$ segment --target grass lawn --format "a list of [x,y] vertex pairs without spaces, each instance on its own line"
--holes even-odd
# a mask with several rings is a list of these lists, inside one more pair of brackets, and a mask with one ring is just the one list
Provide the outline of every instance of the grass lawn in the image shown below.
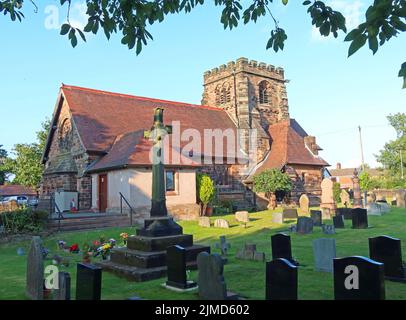
[[[336,235],[324,235],[319,227],[315,227],[313,234],[307,235],[291,234],[293,255],[302,265],[299,269],[299,299],[329,300],[333,299],[333,278],[332,274],[314,271],[312,240],[322,237],[335,237],[338,257],[353,255],[368,256],[368,238],[373,236],[388,235],[401,239],[403,246],[403,259],[406,260],[406,210],[394,208],[391,212],[381,217],[368,216],[371,228],[363,230],[351,230],[351,221],[345,221],[346,229],[338,229]],[[289,224],[279,225],[272,224],[272,211],[265,211],[251,214],[252,222],[245,228],[236,222],[233,215],[224,216],[231,224],[231,229],[203,228],[198,226],[196,221],[181,221],[185,233],[193,234],[196,242],[212,246],[212,252],[219,253],[218,249],[213,248],[220,235],[226,235],[227,239],[231,244],[227,264],[224,269],[224,274],[228,289],[241,294],[249,299],[264,299],[264,292],[265,264],[261,262],[239,260],[235,259],[236,250],[241,249],[245,242],[257,243],[257,251],[265,252],[268,260],[271,258],[271,250],[270,235],[288,229]],[[136,295],[146,299],[198,299],[197,293],[176,293],[165,289],[160,286],[166,279],[160,279],[142,283],[132,282],[109,273],[103,272],[102,299],[124,299]],[[23,247],[28,253],[29,241],[0,245],[0,299],[25,299],[25,293],[26,255],[18,256],[16,252],[18,247]],[[134,229],[128,228],[107,228],[109,229],[64,233],[44,239],[44,245],[51,250],[50,256],[62,253],[57,250],[57,240],[65,240],[69,245],[75,242],[80,245],[98,239],[102,234],[107,238],[114,238],[118,240],[121,232],[135,233]],[[386,299],[406,299],[406,284],[385,281]],[[76,262],[81,262],[81,255],[67,254],[72,259],[69,268],[63,268],[71,274],[72,282],[72,295],[74,299],[76,270]],[[191,279],[195,280],[197,276],[197,271],[192,271]],[[52,264],[51,260],[47,259],[45,265]]]

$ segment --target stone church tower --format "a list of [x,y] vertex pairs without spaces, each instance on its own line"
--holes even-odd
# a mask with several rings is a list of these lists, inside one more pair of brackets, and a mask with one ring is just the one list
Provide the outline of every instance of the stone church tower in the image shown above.
[[214,106],[226,110],[239,129],[257,129],[259,151],[257,155],[259,161],[261,161],[269,148],[269,136],[267,132],[269,126],[284,120],[289,120],[288,103],[283,69],[244,58],[239,58],[237,60],[213,69],[204,73],[204,89],[202,101],[202,105]]

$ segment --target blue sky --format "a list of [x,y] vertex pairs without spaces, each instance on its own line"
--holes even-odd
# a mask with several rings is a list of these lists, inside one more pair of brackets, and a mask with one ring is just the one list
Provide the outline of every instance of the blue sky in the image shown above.
[[[188,15],[183,14],[167,17],[165,21],[150,28],[155,40],[149,44],[138,57],[121,44],[119,36],[114,36],[108,42],[103,33],[96,36],[88,35],[88,41],[73,48],[65,37],[59,35],[59,30],[51,28],[52,24],[62,24],[65,19],[65,11],[58,6],[59,1],[41,1],[37,14],[27,0],[24,11],[26,18],[22,23],[11,22],[8,18],[0,17],[0,34],[2,41],[0,79],[0,144],[10,151],[15,143],[33,142],[43,120],[52,114],[59,88],[62,83],[143,96],[194,103],[200,103],[202,91],[203,72],[227,62],[243,56],[252,59],[284,67],[286,77],[290,82],[287,87],[291,117],[297,119],[308,133],[316,136],[319,144],[324,150],[321,154],[331,165],[340,162],[345,166],[359,165],[361,159],[357,126],[362,126],[365,159],[368,164],[375,165],[375,155],[387,141],[395,138],[395,132],[387,123],[386,116],[391,113],[406,112],[406,90],[401,90],[401,79],[397,77],[398,70],[405,57],[405,34],[401,35],[380,49],[374,57],[366,47],[347,60],[348,43],[343,43],[343,37],[332,39],[321,38],[311,27],[311,21],[300,1],[291,1],[286,7],[275,3],[275,13],[280,25],[287,31],[288,39],[284,52],[276,53],[264,49],[273,24],[269,17],[231,31],[223,29],[220,23],[220,9],[210,4],[198,8]],[[332,0],[332,6],[344,12],[351,27],[363,19],[362,13],[371,1]],[[86,22],[82,1],[74,1],[71,18],[78,26],[83,26]],[[55,8],[59,8],[57,20],[51,13]]]

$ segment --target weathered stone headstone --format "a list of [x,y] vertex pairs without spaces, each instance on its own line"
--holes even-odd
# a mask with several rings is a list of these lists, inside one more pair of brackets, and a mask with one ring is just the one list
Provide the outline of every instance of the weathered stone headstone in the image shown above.
[[357,170],[355,168],[353,178],[352,177],[353,184],[353,206],[354,208],[358,208],[362,207],[361,191],[360,186],[360,179],[359,179]]
[[229,242],[228,244],[225,236],[220,236],[220,242],[215,244],[215,248],[219,248],[221,251],[221,255],[223,256],[227,256],[227,250],[231,248],[231,244]]
[[250,221],[249,216],[249,212],[247,211],[237,211],[235,214],[235,218],[238,222],[247,223]]
[[26,283],[26,294],[29,299],[36,300],[43,300],[44,296],[44,266],[42,250],[42,242],[40,236],[34,236],[31,242],[31,246],[27,258]]
[[297,219],[298,217],[297,209],[287,208],[286,207],[283,211],[283,219]]
[[366,209],[358,208],[354,208],[356,209],[352,209],[352,228],[357,229],[363,229],[368,228],[368,222],[367,211]]
[[309,199],[307,195],[306,194],[302,194],[299,199],[300,211],[303,212],[308,213],[309,211]]
[[227,229],[229,228],[229,224],[227,220],[221,219],[216,219],[214,222],[214,227],[219,228],[227,228]]
[[333,191],[333,186],[334,184],[332,180],[328,178],[324,178],[321,183],[321,187],[322,191],[320,208],[321,208],[323,215],[323,219],[325,216],[327,220],[329,215],[330,216],[334,215],[336,208],[336,204],[334,200]]
[[336,213],[336,215],[340,215],[345,217],[343,218],[346,220],[352,220],[352,214],[351,210],[353,209],[349,208],[337,208]]
[[368,204],[372,203],[376,201],[376,194],[372,192],[368,192],[367,195],[367,204]]
[[334,216],[333,219],[333,224],[336,230],[337,229],[341,229],[345,228],[344,221],[344,217],[341,215],[337,215],[339,216]]
[[297,221],[297,228],[296,232],[299,234],[308,234],[313,232],[313,221],[311,218],[307,217],[299,217]]
[[199,220],[198,225],[202,227],[206,227],[210,228],[211,227],[210,218],[208,217],[202,216],[204,217],[199,217]]
[[186,250],[182,247],[178,245],[174,245],[167,248],[167,279],[166,286],[184,290],[193,288],[197,286],[195,282],[187,280],[186,259]]
[[279,212],[276,212],[272,214],[272,222],[276,224],[283,224],[283,213]]
[[406,208],[406,190],[404,189],[400,189],[398,190],[397,190],[395,195],[396,199],[396,204],[398,208]]
[[376,262],[368,258],[357,256],[352,257],[338,258],[334,259],[334,295],[336,300],[385,300],[384,266],[383,263]]
[[76,300],[100,300],[101,298],[102,269],[101,268],[91,264],[86,264],[78,263],[77,266],[76,289]]
[[59,289],[54,289],[53,292],[53,299],[56,300],[70,300],[71,298],[71,278],[69,273],[65,272],[59,272],[58,275],[58,281]]
[[336,258],[336,244],[335,239],[320,238],[313,241],[313,249],[315,264],[315,271],[333,272],[333,259]]
[[381,211],[381,207],[379,203],[373,202],[371,203],[369,203],[367,207],[367,214],[370,215],[375,215],[380,216],[384,213]]
[[345,207],[349,207],[351,205],[350,196],[348,192],[344,189],[342,189],[340,194],[340,198],[341,202]]
[[331,235],[336,233],[335,230],[335,229],[334,225],[322,225],[322,230],[324,234]]
[[394,238],[387,236],[377,236],[379,237],[369,238],[369,254],[371,259],[380,262],[384,264],[385,275],[389,280],[400,281],[406,282],[406,266],[402,259],[401,243],[400,239]]
[[313,219],[314,226],[322,226],[322,212],[319,210],[312,210],[310,211],[311,217],[312,221]]
[[290,261],[280,258],[266,263],[266,300],[298,300],[298,277],[297,266],[293,265]]
[[292,255],[291,244],[291,240],[290,236],[282,233],[279,233],[272,236],[271,235],[272,256],[272,260],[277,260],[275,259],[281,258],[285,259],[289,261],[294,265],[298,265],[298,262],[293,259]]
[[243,249],[238,251],[236,255],[237,260],[238,259],[251,260],[260,261],[264,262],[265,260],[265,253],[256,251],[256,244],[245,244]]
[[207,300],[225,300],[238,299],[238,295],[232,293],[227,291],[225,280],[223,274],[223,263],[222,259],[220,255],[214,254],[210,254],[206,252],[202,252],[197,256],[198,272],[198,286],[199,298]]

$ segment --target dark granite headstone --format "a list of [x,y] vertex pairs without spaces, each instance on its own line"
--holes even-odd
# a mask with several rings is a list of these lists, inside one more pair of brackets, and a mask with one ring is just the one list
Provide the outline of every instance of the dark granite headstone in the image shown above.
[[197,255],[198,273],[198,285],[199,297],[206,300],[227,300],[238,299],[238,295],[232,293],[227,291],[225,280],[223,274],[223,261],[220,255],[216,254],[210,254],[206,252],[202,252]]
[[353,209],[349,208],[337,208],[336,211],[336,215],[339,216],[344,216],[344,219],[347,220],[352,220],[352,215],[351,210]]
[[78,263],[77,266],[76,289],[76,300],[100,300],[101,298],[102,269],[101,268],[91,264],[86,264]]
[[319,210],[312,210],[310,211],[311,217],[314,223],[314,226],[318,226],[321,227],[322,225],[322,212]]
[[297,209],[285,208],[283,211],[283,219],[297,219],[298,217]]
[[266,263],[266,281],[265,285],[266,289],[266,300],[298,300],[298,276],[297,267],[289,262],[288,260],[280,258]]
[[334,295],[336,300],[385,300],[384,265],[368,258],[357,256],[352,257],[338,258],[334,259]]
[[311,218],[307,217],[299,217],[297,221],[297,228],[296,232],[299,234],[308,234],[313,232],[313,221]]
[[58,275],[58,281],[59,289],[54,289],[53,292],[53,299],[56,300],[70,300],[71,298],[71,278],[69,273],[65,272],[59,272]]
[[174,245],[176,246],[171,246],[167,248],[167,275],[168,281],[167,279],[166,285],[172,287],[182,289],[188,289],[196,287],[196,283],[192,281],[187,281],[186,258],[186,250],[182,247],[178,245]]
[[44,266],[42,250],[42,242],[40,236],[34,236],[32,239],[31,246],[27,258],[26,283],[26,294],[29,299],[36,300],[43,300],[44,296],[43,294],[44,286]]
[[292,255],[291,244],[291,240],[290,236],[282,233],[279,233],[272,236],[271,237],[272,255],[272,259],[275,260],[281,258],[288,260],[290,262],[295,265],[298,265],[298,262],[293,259]]
[[351,210],[352,218],[352,228],[357,229],[364,229],[368,228],[368,221],[367,210],[365,209],[360,208],[356,208]]
[[339,216],[334,216],[333,219],[333,224],[335,228],[336,229],[340,229],[341,227],[341,229],[345,228],[344,221],[344,217],[341,215],[337,215]]
[[369,252],[370,258],[374,260],[379,262],[384,263],[385,276],[386,276],[388,280],[406,281],[406,270],[405,265],[402,259],[401,244],[400,239],[393,238],[388,236],[377,236],[379,237],[369,238]]

